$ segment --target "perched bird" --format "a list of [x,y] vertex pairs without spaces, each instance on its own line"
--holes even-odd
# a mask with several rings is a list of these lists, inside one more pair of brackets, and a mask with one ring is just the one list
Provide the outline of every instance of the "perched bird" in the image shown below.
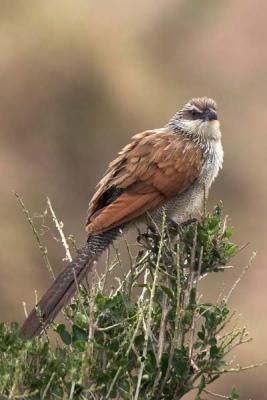
[[70,300],[77,288],[77,283],[81,282],[94,262],[102,253],[118,236],[121,230],[149,214],[155,222],[160,224],[164,210],[168,219],[179,223],[183,222],[191,215],[200,209],[204,198],[203,194],[204,186],[206,194],[222,166],[223,158],[223,151],[221,140],[220,124],[217,118],[217,109],[215,101],[209,98],[204,97],[191,99],[181,110],[177,112],[163,128],[144,131],[132,137],[132,141],[120,151],[117,157],[110,164],[89,204],[87,223],[88,240],[75,259],[67,265],[44,295],[40,301],[30,314],[21,329],[20,334],[22,338],[30,338],[40,333],[44,327],[55,318],[58,313]]

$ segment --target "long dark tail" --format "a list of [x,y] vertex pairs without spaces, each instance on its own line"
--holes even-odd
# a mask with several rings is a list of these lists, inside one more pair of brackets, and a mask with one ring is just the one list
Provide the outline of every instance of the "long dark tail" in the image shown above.
[[20,337],[27,339],[39,334],[48,323],[54,320],[54,319],[62,308],[67,305],[77,288],[77,283],[80,283],[91,268],[93,264],[115,239],[119,234],[119,228],[115,228],[106,232],[91,236],[85,246],[79,250],[77,257],[71,262],[65,268],[58,276],[54,282],[44,295],[37,305],[32,311],[24,323],[20,331]]

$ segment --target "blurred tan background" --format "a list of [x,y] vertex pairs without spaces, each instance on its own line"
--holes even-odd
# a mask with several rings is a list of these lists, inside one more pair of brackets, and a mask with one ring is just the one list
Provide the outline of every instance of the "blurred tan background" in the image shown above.
[[[225,155],[224,169],[213,188],[209,201],[210,207],[220,198],[235,227],[235,242],[252,244],[234,261],[238,268],[223,274],[214,274],[203,287],[206,297],[215,298],[221,290],[224,280],[226,289],[235,281],[254,249],[259,250],[256,260],[232,298],[232,305],[242,313],[240,324],[247,325],[255,340],[236,352],[237,360],[244,365],[267,359],[267,309],[266,270],[267,186],[267,4],[265,0],[235,0],[231,1],[195,0],[115,0],[111,1],[81,0],[72,1],[0,0],[0,160],[1,182],[0,320],[23,320],[22,300],[26,301],[28,309],[34,304],[34,290],[41,294],[49,284],[50,278],[44,266],[30,229],[12,193],[14,189],[19,192],[30,211],[40,213],[45,209],[45,197],[49,194],[60,219],[64,220],[66,233],[74,233],[79,244],[85,240],[84,221],[88,200],[93,193],[95,184],[104,171],[108,162],[133,134],[144,129],[163,126],[174,112],[191,97],[204,95],[214,97],[218,102],[223,132]],[[234,383],[241,389],[241,399],[267,400],[266,389],[267,367],[225,377],[213,386],[214,391],[226,394]],[[63,250],[50,239],[50,258],[56,274],[62,267]]]

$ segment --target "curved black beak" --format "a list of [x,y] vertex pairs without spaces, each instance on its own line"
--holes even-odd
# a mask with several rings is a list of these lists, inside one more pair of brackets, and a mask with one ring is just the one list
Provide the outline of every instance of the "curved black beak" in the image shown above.
[[203,114],[203,118],[205,121],[209,121],[216,120],[218,119],[216,111],[213,109],[207,109]]

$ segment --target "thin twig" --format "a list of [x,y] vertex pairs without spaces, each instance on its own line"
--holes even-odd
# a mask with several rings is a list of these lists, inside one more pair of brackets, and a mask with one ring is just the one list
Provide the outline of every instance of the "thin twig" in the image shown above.
[[181,318],[180,314],[181,310],[181,301],[180,272],[180,265],[179,254],[180,250],[179,243],[177,243],[177,249],[176,272],[177,277],[176,286],[176,303],[175,320],[174,333],[173,337],[171,341],[171,345],[170,352],[168,360],[168,364],[166,372],[156,399],[157,400],[160,398],[160,394],[163,393],[164,388],[169,377],[173,360],[174,352],[178,345],[180,330],[180,324]]
[[53,372],[51,375],[51,376],[48,382],[42,395],[41,400],[45,400],[47,394],[50,386],[56,374],[56,372]]
[[210,371],[209,374],[212,375],[220,375],[226,373],[235,373],[252,369],[257,368],[264,366],[267,366],[267,361],[259,363],[257,363],[242,367],[242,366],[237,365],[236,367],[232,368],[227,368],[217,371]]
[[162,250],[164,239],[164,233],[165,227],[166,215],[164,212],[163,217],[162,230],[161,235],[158,253],[155,271],[151,291],[149,306],[148,312],[147,321],[145,332],[144,344],[141,364],[138,376],[137,385],[135,393],[134,400],[137,400],[139,395],[141,383],[142,378],[147,354],[148,346],[148,342],[151,330],[152,313],[153,309],[153,304],[158,277],[158,269],[159,267]]
[[217,393],[212,392],[207,389],[203,389],[203,393],[204,392],[214,397],[222,399],[229,399],[229,396],[222,395]]
[[26,217],[32,229],[35,238],[46,267],[54,280],[55,276],[49,259],[48,254],[47,247],[43,245],[42,240],[41,242],[40,236],[33,222],[33,220],[29,212],[26,208],[24,203],[21,197],[15,192],[14,194]]
[[72,257],[69,248],[69,246],[66,239],[65,235],[63,231],[63,223],[58,221],[51,202],[49,197],[46,198],[46,199],[49,211],[50,211],[52,218],[57,230],[58,230],[63,247],[64,247],[66,256],[65,255],[65,260],[67,260],[70,262],[72,261]]
[[256,252],[253,252],[248,264],[244,267],[242,272],[229,291],[227,296],[226,296],[224,300],[226,304],[227,304],[232,294],[244,276],[248,270],[256,256]]

